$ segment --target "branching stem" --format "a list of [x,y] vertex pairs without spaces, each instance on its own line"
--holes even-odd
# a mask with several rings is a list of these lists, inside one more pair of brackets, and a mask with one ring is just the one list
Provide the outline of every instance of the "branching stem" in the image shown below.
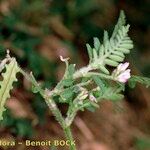
[[30,75],[28,74],[20,68],[20,71],[26,78],[28,80],[38,89],[38,91],[40,94],[45,100],[45,101],[49,108],[52,112],[56,119],[59,123],[63,129],[66,137],[68,141],[69,139],[70,143],[69,141],[70,145],[70,150],[76,150],[73,138],[71,131],[70,126],[67,126],[64,118],[62,115],[62,114],[57,106],[57,105],[54,100],[50,97],[49,96],[47,92],[47,90],[43,90],[39,85],[33,76],[32,73]]

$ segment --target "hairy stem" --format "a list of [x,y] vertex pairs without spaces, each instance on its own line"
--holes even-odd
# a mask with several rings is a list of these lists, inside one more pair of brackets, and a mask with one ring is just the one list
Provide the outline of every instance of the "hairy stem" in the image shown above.
[[73,112],[70,112],[72,113],[68,115],[65,120],[66,124],[66,126],[70,126],[72,123],[77,113],[77,110]]
[[70,146],[70,150],[76,150],[75,141],[74,141],[70,127],[71,126],[67,126],[67,127],[63,129],[67,140],[69,140]]
[[40,94],[45,100],[45,101],[49,108],[52,112],[56,119],[59,123],[63,129],[66,137],[67,139],[68,141],[69,139],[70,150],[76,150],[73,137],[71,131],[70,126],[67,126],[64,118],[62,115],[62,114],[56,104],[54,100],[48,95],[47,90],[43,90],[39,85],[31,73],[30,75],[25,72],[20,68],[20,71],[26,78],[28,80],[35,86]]
[[76,150],[75,143],[74,145],[74,141],[71,131],[70,126],[67,126],[65,120],[62,115],[56,104],[53,100],[54,99],[49,99],[51,98],[47,97],[46,91],[44,96],[41,92],[41,94],[45,100],[48,106],[52,112],[56,119],[59,123],[64,131],[66,139],[70,141],[69,142],[70,150]]
[[84,67],[79,70],[76,71],[73,77],[75,79],[85,77],[90,77],[94,75],[97,75],[101,77],[102,78],[107,79],[114,80],[112,76],[111,75],[107,75],[102,73],[96,72],[92,72],[92,70],[96,70],[90,67],[89,68],[89,64],[88,66]]

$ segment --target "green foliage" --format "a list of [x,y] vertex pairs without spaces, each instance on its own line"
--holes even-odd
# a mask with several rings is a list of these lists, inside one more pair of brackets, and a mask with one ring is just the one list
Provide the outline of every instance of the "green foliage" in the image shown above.
[[101,101],[102,99],[115,101],[122,100],[124,97],[122,93],[123,92],[125,87],[124,84],[119,83],[113,84],[110,83],[105,81],[106,80],[103,80],[96,76],[93,77],[95,78],[93,78],[95,82],[99,87],[98,89],[93,92],[94,96],[96,97],[97,101]]
[[103,82],[99,77],[95,76],[93,76],[93,79],[95,83],[96,83],[99,88],[100,86],[101,93],[103,94],[106,88],[105,84]]
[[66,103],[67,102],[68,103],[73,100],[74,92],[72,87],[65,89],[60,95],[59,101],[61,102],[65,102]]
[[5,116],[3,120],[1,122],[0,126],[4,127],[9,128],[10,132],[13,134],[15,134],[21,137],[25,137],[28,138],[32,137],[33,133],[33,129],[32,126],[31,121],[27,120],[29,119],[21,118],[16,118],[12,115],[10,110],[8,109],[4,112],[4,116]]
[[63,87],[67,87],[72,86],[74,81],[73,80],[73,75],[75,72],[75,65],[73,64],[69,64],[67,65],[66,66],[66,70],[64,76],[64,77],[61,83]]
[[144,86],[149,87],[150,85],[150,78],[139,76],[132,75],[132,77],[130,78],[128,83],[131,88],[134,88],[136,85],[136,83],[140,83],[146,85]]
[[12,129],[12,133],[13,132],[16,134],[21,136],[22,137],[32,137],[33,133],[33,131],[32,126],[30,121],[26,119],[18,118],[20,119],[16,119],[15,127],[16,128]]
[[[99,38],[94,38],[94,49],[88,44],[86,44],[90,60],[88,66],[82,68],[76,71],[75,69],[75,65],[69,63],[67,58],[65,59],[61,57],[61,59],[66,65],[66,69],[63,77],[61,81],[59,82],[54,90],[54,98],[56,102],[63,103],[68,103],[69,107],[68,112],[68,118],[74,116],[78,110],[84,110],[84,108],[89,110],[94,111],[98,106],[97,102],[105,99],[113,101],[121,100],[125,96],[121,93],[124,91],[124,85],[118,82],[113,78],[113,74],[109,75],[110,73],[106,66],[110,66],[117,67],[119,63],[123,62],[124,58],[126,53],[127,55],[133,47],[132,41],[128,35],[129,25],[125,25],[125,16],[122,10],[120,16],[112,34],[111,38],[109,38],[108,32],[104,31],[103,43],[100,43]],[[145,78],[136,78],[136,79],[132,77],[130,81],[134,82],[137,80],[142,83],[147,82]],[[83,83],[89,82],[87,81],[91,80],[91,85],[87,86]],[[104,74],[100,74],[94,70],[100,69]],[[111,82],[106,80],[114,80],[116,83]],[[76,78],[81,78],[81,81],[76,80]]]
[[73,76],[75,72],[75,64],[69,64],[68,59],[70,58],[64,58],[66,59],[62,58],[62,55],[60,59],[64,62],[65,62],[66,66],[65,72],[63,77],[61,81],[57,84],[56,89],[58,89],[58,90],[64,87],[69,87],[73,85],[74,79],[73,81]]
[[3,79],[0,83],[1,88],[0,89],[0,120],[1,120],[4,118],[2,117],[3,111],[5,111],[4,105],[5,105],[7,99],[10,98],[10,91],[12,90],[13,86],[13,82],[17,81],[16,75],[20,70],[16,61],[15,58],[12,58],[10,62],[10,63],[5,65],[6,71],[3,73],[2,74]]
[[[122,92],[124,91],[124,84],[118,83],[114,77],[112,72],[111,74],[108,67],[117,67],[119,63],[123,62],[126,54],[130,53],[130,51],[133,47],[132,41],[128,35],[129,25],[125,25],[125,16],[122,10],[120,16],[111,37],[109,37],[108,31],[104,31],[103,43],[98,38],[94,38],[94,49],[88,44],[86,44],[90,60],[88,65],[78,70],[75,69],[75,65],[68,62],[68,58],[65,59],[61,57],[61,59],[66,65],[66,69],[64,75],[62,79],[53,90],[45,89],[38,83],[32,74],[28,75],[22,69],[18,67],[15,59],[13,58],[7,66],[6,64],[6,72],[2,74],[3,78],[2,82],[0,83],[1,87],[0,92],[0,119],[2,119],[2,114],[4,110],[4,106],[6,99],[10,97],[9,93],[12,88],[13,81],[16,81],[16,74],[20,71],[32,84],[32,92],[40,95],[44,98],[46,103],[51,110],[56,119],[60,124],[65,132],[69,126],[70,126],[79,110],[83,111],[85,108],[92,111],[99,107],[98,102],[102,100],[110,100],[114,102],[123,98]],[[30,19],[34,26],[35,25],[38,26],[38,30],[48,25],[49,20],[40,17],[40,12],[41,8],[44,9],[47,5],[42,5],[42,1],[37,2],[31,1],[32,5],[29,7],[27,7],[27,15],[25,10],[17,17],[18,10],[13,12],[10,16],[6,16],[3,21],[2,26],[6,26],[10,33],[0,40],[8,40],[13,39],[13,46],[15,46],[24,50],[24,54],[23,55],[29,64],[30,69],[34,72],[36,77],[44,77],[44,80],[48,80],[50,75],[50,63],[45,58],[41,57],[38,53],[33,50],[41,41],[41,38],[36,38],[28,32],[28,25],[30,25]],[[73,23],[73,20],[79,16],[77,14],[81,13],[79,18],[82,18],[82,15],[87,14],[93,10],[94,10],[89,0],[85,0],[89,3],[82,2],[82,5],[87,6],[83,9],[77,7],[81,2],[81,0],[78,0],[74,2],[68,2],[68,6],[62,5],[66,12],[70,12],[68,16],[69,20],[67,24],[69,27],[70,25],[69,21]],[[11,126],[15,123],[15,128],[13,132],[22,136],[26,136],[28,137],[32,135],[32,128],[30,122],[20,119],[10,120],[7,125]],[[129,85],[134,87],[137,81],[148,86],[150,85],[150,79],[136,76],[132,76],[129,81]],[[35,111],[39,117],[44,117],[45,111],[45,103],[42,104],[40,101],[36,101],[33,105]],[[63,117],[61,112],[57,106],[57,103],[68,103],[68,109],[66,118]],[[29,14],[33,14],[41,21],[39,22],[31,19]],[[23,0],[21,4],[25,4],[25,6],[29,6],[31,2],[27,2]],[[29,16],[25,20],[25,22],[18,21],[24,16]],[[14,31],[14,27],[17,32],[13,38],[11,37]],[[67,133],[68,139],[72,138],[70,133]],[[71,8],[76,10],[73,15]],[[41,33],[37,35],[44,34],[44,30],[41,30]],[[103,73],[98,73],[100,69]],[[55,1],[53,4],[60,3]],[[56,68],[54,63],[53,70]],[[0,65],[0,69],[4,69]],[[43,71],[44,76],[41,75]],[[16,19],[18,24],[16,25]]]
[[106,89],[104,94],[103,94],[101,98],[108,100],[117,101],[118,100],[122,100],[124,97],[124,95],[120,93],[122,91],[118,89],[115,89],[115,87],[110,87]]
[[133,44],[132,41],[128,35],[129,27],[129,25],[125,25],[125,17],[123,11],[121,11],[119,19],[117,24],[110,39],[107,31],[104,31],[103,43],[101,44],[98,38],[94,38],[94,48],[90,48],[92,47],[88,44],[86,45],[87,47],[88,52],[90,60],[90,65],[94,68],[100,69],[100,70],[106,74],[109,74],[109,72],[107,68],[106,69],[106,65],[115,67],[118,66],[119,63],[123,62],[126,53],[127,54],[131,52],[129,51],[133,48]]
[[10,110],[8,109],[4,112],[4,116],[5,116],[1,122],[1,126],[8,127],[12,128],[11,127],[15,124],[15,119],[11,114]]
[[141,137],[137,138],[135,142],[135,147],[136,145],[137,150],[149,150],[150,148],[150,139],[148,138],[139,138]]
[[70,64],[67,69],[65,74],[65,78],[69,79],[73,79],[73,75],[75,72],[75,65],[74,64]]
[[121,11],[120,14],[118,21],[115,27],[113,32],[112,37],[113,38],[116,36],[118,31],[121,27],[125,25],[126,21],[125,19],[125,15],[123,11]]

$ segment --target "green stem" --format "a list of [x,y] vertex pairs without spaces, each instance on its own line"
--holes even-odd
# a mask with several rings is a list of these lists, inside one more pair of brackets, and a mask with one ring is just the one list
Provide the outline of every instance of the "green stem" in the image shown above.
[[71,126],[67,126],[67,127],[63,129],[67,140],[69,140],[70,146],[70,150],[76,150],[75,141],[74,141],[70,127]]
[[110,80],[114,80],[112,76],[111,75],[107,75],[102,73],[94,72],[89,72],[84,76],[89,77],[96,75],[102,78]]
[[45,97],[46,102],[52,112],[56,119],[59,123],[63,129],[65,134],[66,139],[70,141],[69,142],[70,150],[76,150],[75,144],[71,131],[70,126],[67,126],[63,117],[60,111],[57,106],[53,100]]
[[45,100],[45,101],[49,108],[52,112],[56,119],[59,123],[63,129],[66,137],[67,139],[68,141],[69,139],[70,150],[76,150],[75,143],[74,145],[74,141],[71,131],[70,126],[67,126],[65,120],[56,104],[54,100],[50,97],[49,96],[46,91],[47,90],[43,90],[39,85],[32,74],[32,73],[29,75],[26,73],[20,68],[20,71],[26,78],[27,79],[35,86],[40,94]]
[[49,108],[52,112],[52,114],[56,117],[54,118],[58,121],[62,128],[65,128],[66,124],[65,126],[65,122],[64,119],[60,111],[57,106],[53,100],[48,98],[44,98]]
[[74,76],[74,80],[75,79],[82,77],[90,77],[94,75],[96,75],[102,78],[110,80],[114,80],[112,76],[111,75],[107,75],[102,73],[94,72],[87,72],[87,73],[83,75],[81,74],[77,75],[79,76]]
[[72,123],[77,113],[77,110],[74,111],[70,113],[72,114],[68,114],[65,120],[67,126],[70,126]]

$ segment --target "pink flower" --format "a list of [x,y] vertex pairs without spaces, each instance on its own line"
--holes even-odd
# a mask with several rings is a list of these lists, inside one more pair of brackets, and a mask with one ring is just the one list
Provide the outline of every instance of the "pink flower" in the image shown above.
[[118,65],[117,70],[116,68],[113,72],[114,79],[118,81],[123,83],[127,82],[130,77],[131,77],[130,72],[132,70],[128,69],[127,69],[129,65],[129,63],[127,62],[123,64],[122,63]]
[[131,77],[130,73],[130,69],[128,69],[126,70],[120,74],[117,78],[118,81],[123,83],[127,82],[130,77]]
[[124,71],[128,68],[129,64],[127,61],[126,63],[122,64],[124,63],[119,64],[117,68],[117,70],[122,71]]

